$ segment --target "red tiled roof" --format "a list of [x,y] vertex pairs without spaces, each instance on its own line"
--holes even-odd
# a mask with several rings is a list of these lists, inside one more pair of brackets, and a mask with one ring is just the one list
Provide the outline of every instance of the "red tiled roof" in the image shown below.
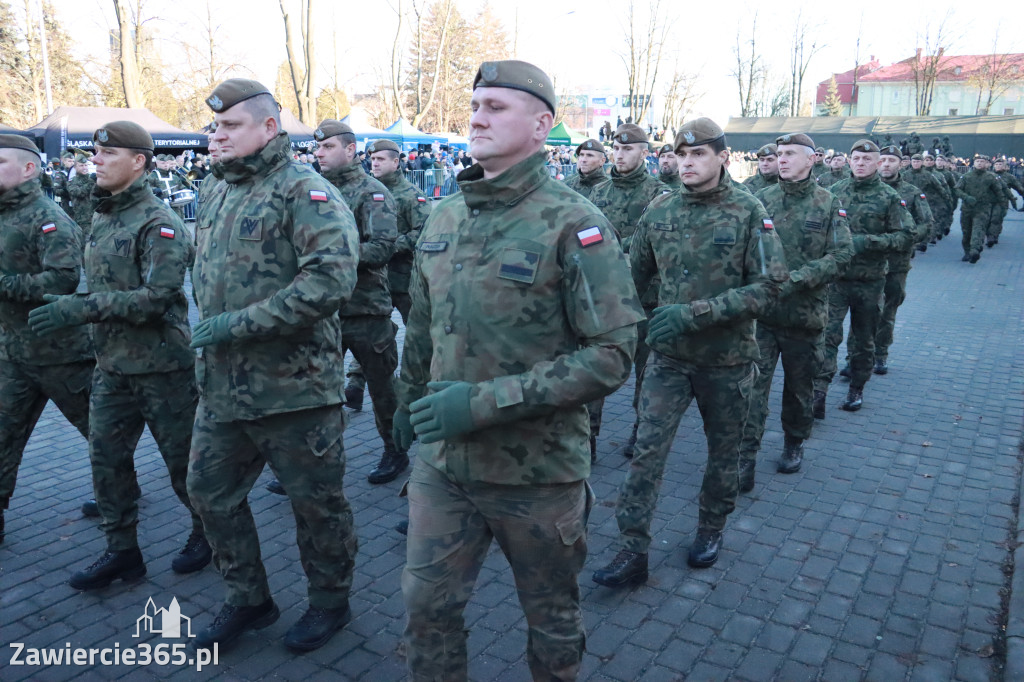
[[[853,84],[854,68],[845,72],[833,74],[836,80],[841,103],[848,104],[858,101],[853,92]],[[864,80],[866,75],[873,72],[881,67],[880,62],[873,58],[869,63],[857,66],[858,78],[858,83]],[[827,98],[830,79],[818,83],[816,94],[816,104],[823,105]]]
[[[1024,53],[1013,53],[1015,54],[942,56],[938,63],[938,82],[967,81],[987,68],[1012,69],[1016,68],[1015,74],[1024,80]],[[913,82],[914,78],[913,63],[919,58],[924,65],[924,57],[914,56],[886,67],[881,68],[861,78],[861,82]]]

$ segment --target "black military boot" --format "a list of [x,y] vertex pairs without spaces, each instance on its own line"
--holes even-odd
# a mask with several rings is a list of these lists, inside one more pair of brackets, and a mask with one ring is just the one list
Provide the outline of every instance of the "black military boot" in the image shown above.
[[717,560],[722,540],[722,531],[699,530],[695,540],[688,551],[687,563],[693,568],[704,568],[712,566]]
[[363,403],[364,390],[352,385],[348,385],[344,390],[345,400],[345,406],[355,411],[361,411]]
[[972,253],[969,258],[969,259],[968,263],[973,264],[977,263],[980,259],[980,253]]
[[351,620],[351,612],[347,603],[344,607],[329,609],[310,606],[306,612],[287,632],[284,639],[285,646],[293,651],[304,652],[311,651],[321,647],[339,630]]
[[[91,499],[82,505],[81,512],[84,517],[91,518],[99,518],[100,513],[95,499]],[[133,474],[134,479],[132,492],[133,496],[132,500],[137,500],[141,498],[141,489],[138,483],[137,470]]]
[[863,401],[863,388],[850,387],[846,400],[841,407],[843,410],[853,412],[861,409]]
[[603,568],[596,571],[592,577],[593,581],[599,584],[610,587],[618,587],[633,584],[640,584],[646,582],[648,578],[648,554],[634,552],[623,549],[619,551],[610,563]]
[[739,465],[738,474],[739,486],[739,490],[745,493],[753,490],[755,483],[755,467],[756,461],[752,459],[751,460],[741,459]]
[[813,395],[813,415],[815,419],[824,420],[826,416],[826,394],[824,391],[814,390]]
[[394,529],[402,535],[407,536],[408,534],[409,523],[408,519],[402,521],[395,525]]
[[961,260],[963,262],[967,262],[970,260],[971,256],[968,254],[964,254]]
[[273,624],[279,617],[280,611],[271,597],[258,606],[235,606],[225,603],[211,626],[201,631],[195,638],[195,648],[211,649],[215,643],[222,648],[233,641],[246,630],[263,628]]
[[171,566],[174,572],[180,574],[192,573],[200,570],[210,563],[212,559],[212,550],[203,533],[199,531],[193,530],[184,547],[173,560]]
[[366,479],[372,484],[382,484],[392,481],[408,468],[409,462],[408,454],[399,452],[393,448],[386,447],[379,463],[375,469],[371,471]]
[[638,423],[635,422],[629,439],[622,452],[623,456],[628,459],[632,459],[634,455],[638,431]]
[[884,375],[888,373],[887,359],[876,359],[873,370],[873,373],[877,375]]
[[781,457],[777,465],[777,471],[780,473],[789,474],[798,472],[801,466],[803,457],[803,439],[795,438],[788,435],[785,435],[784,449]]
[[114,551],[106,551],[102,557],[87,568],[74,574],[68,584],[73,588],[79,590],[89,590],[102,588],[107,586],[115,580],[120,579],[127,581],[141,578],[146,574],[147,570],[139,548],[136,547],[128,550]]
[[265,489],[272,493],[283,496],[287,496],[287,493],[283,486],[278,479],[274,478],[267,485],[266,483]]

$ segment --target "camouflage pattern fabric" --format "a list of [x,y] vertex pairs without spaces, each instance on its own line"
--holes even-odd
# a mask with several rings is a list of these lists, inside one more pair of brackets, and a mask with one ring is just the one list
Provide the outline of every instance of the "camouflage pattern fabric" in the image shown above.
[[825,332],[825,343],[824,356],[819,373],[815,380],[814,389],[826,392],[837,370],[838,347],[843,342],[843,326],[848,311],[850,315],[850,328],[847,344],[851,375],[851,387],[862,388],[870,378],[874,362],[874,340],[879,324],[885,280],[884,276],[878,279],[863,281],[840,279],[829,286],[829,320]]
[[906,282],[909,271],[897,271],[887,273],[883,290],[881,307],[875,341],[874,357],[875,361],[887,362],[888,352],[893,342],[895,319],[898,308],[904,302],[906,295]]
[[919,191],[915,196],[925,195],[924,200],[927,204],[932,218],[929,233],[920,241],[925,242],[937,238],[942,228],[937,219],[946,209],[953,199],[944,179],[939,177],[931,170],[923,167],[919,169],[909,169],[901,175],[903,181],[917,187]]
[[341,353],[340,322],[336,314],[355,286],[359,242],[353,216],[336,189],[310,168],[291,161],[287,134],[282,134],[251,157],[214,165],[214,178],[205,180],[195,228],[199,252],[191,275],[201,319],[232,311],[238,316],[232,327],[233,342],[202,348],[197,363],[198,388],[214,420],[226,422],[343,403],[343,357]]
[[[883,181],[898,192],[907,210],[913,219],[915,243],[925,242],[933,231],[934,218],[931,211],[927,195],[917,186],[904,180],[902,176],[897,175],[892,181],[887,180]],[[900,272],[908,272],[911,268],[911,261],[914,250],[914,243],[900,250],[889,251],[887,262],[887,273]]]
[[779,183],[779,175],[764,176],[759,170],[756,174],[747,178],[743,181],[743,185],[751,192],[755,194],[765,188]]
[[431,210],[431,202],[411,183],[399,171],[382,176],[379,180],[390,192],[395,202],[397,211],[397,228],[398,236],[395,242],[394,254],[388,264],[388,278],[393,306],[399,310],[404,323],[407,322],[411,300],[408,294],[410,274],[412,269],[416,243]]
[[386,449],[397,449],[392,434],[393,417],[397,406],[397,401],[394,385],[394,373],[398,366],[398,354],[395,339],[397,325],[388,318],[373,316],[341,317],[343,352],[350,351],[359,364],[360,376],[368,383],[373,406],[376,427]]
[[816,181],[818,185],[824,188],[827,188],[841,181],[852,177],[848,167],[845,166],[838,171],[830,169],[828,172],[818,175]]
[[613,168],[607,181],[595,186],[590,197],[591,202],[598,207],[610,222],[626,253],[630,251],[630,243],[639,223],[640,217],[654,198],[671,190],[649,173],[645,164],[641,163],[636,169],[624,174]]
[[667,173],[659,173],[658,178],[665,185],[674,189],[678,188],[681,184],[681,179],[677,171],[672,171]]
[[203,533],[203,525],[188,498],[186,479],[197,399],[194,370],[190,368],[174,371],[145,374],[119,374],[97,368],[94,374],[90,400],[89,427],[89,449],[95,497],[101,517],[100,527],[106,536],[109,551],[120,551],[137,547],[138,505],[133,491],[136,480],[134,453],[144,427],[148,426],[167,467],[172,487],[179,500],[190,510],[193,531]]
[[652,349],[640,401],[640,418],[636,448],[620,490],[615,513],[620,532],[622,549],[642,553],[648,552],[652,539],[650,529],[669,451],[683,414],[695,397],[701,414],[708,443],[708,458],[699,499],[698,529],[722,531],[729,514],[733,511],[738,490],[738,469],[739,447],[756,370],[752,362],[728,366],[701,366],[672,358]]
[[998,240],[1003,228],[1003,222],[1007,214],[1010,205],[1014,205],[1015,201],[1011,189],[1016,190],[1019,195],[1024,197],[1024,187],[1016,177],[1007,171],[994,171],[994,173],[1002,182],[1006,190],[1005,194],[1007,201],[1000,204],[997,216],[997,219],[991,227],[988,238]]
[[565,185],[588,199],[591,199],[594,189],[600,184],[608,180],[609,178],[603,166],[589,173],[584,174],[577,172],[570,175],[565,181]]
[[70,195],[68,190],[69,180],[67,171],[62,168],[53,171],[52,182],[52,189],[54,194],[54,198],[67,215],[70,215]]
[[188,492],[202,518],[206,534],[214,552],[213,561],[227,585],[226,603],[237,606],[258,606],[271,596],[256,528],[247,496],[266,464],[286,490],[296,518],[296,536],[301,563],[309,580],[308,593],[310,606],[331,609],[346,606],[351,588],[357,544],[351,507],[343,492],[342,483],[345,470],[341,407],[336,405],[276,414],[260,418],[226,423],[212,419],[206,401],[200,401],[192,441],[192,450],[188,467]]
[[77,173],[67,184],[67,189],[72,217],[86,236],[90,233],[95,203],[93,196],[93,191],[95,187],[95,176]]
[[407,661],[414,680],[467,680],[467,633],[463,613],[493,538],[509,561],[528,624],[527,659],[534,680],[577,680],[585,643],[577,576],[585,561],[587,550],[586,525],[594,495],[585,481],[541,486],[461,485],[421,460],[415,461],[408,486],[410,543],[401,582],[409,620],[406,627]]
[[1005,200],[1006,189],[995,174],[989,171],[973,168],[960,177],[955,192],[964,200],[961,209],[962,245],[965,255],[975,255],[981,253],[992,224],[998,217],[997,209]]

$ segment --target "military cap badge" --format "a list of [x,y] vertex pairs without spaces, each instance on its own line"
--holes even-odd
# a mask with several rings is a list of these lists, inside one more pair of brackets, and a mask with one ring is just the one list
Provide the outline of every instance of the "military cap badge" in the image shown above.
[[104,129],[99,129],[96,134],[96,138],[100,143],[104,143],[108,142],[109,137],[108,132]]
[[376,151],[375,144],[377,143],[372,143],[367,147],[367,151],[372,154]]
[[789,134],[785,135],[780,138],[780,142],[785,143],[783,144],[788,144],[791,139]]
[[484,79],[488,81],[493,81],[497,79],[498,73],[496,64],[489,62],[485,62],[481,68],[481,73]]
[[682,134],[684,138],[688,144],[693,144],[696,139],[694,135],[691,131],[686,131]]
[[223,106],[223,102],[220,97],[216,95],[212,95],[206,100],[209,107],[215,111],[220,111]]
[[324,133],[321,128],[317,128],[314,133],[314,138],[318,140],[318,141],[322,141],[325,137]]

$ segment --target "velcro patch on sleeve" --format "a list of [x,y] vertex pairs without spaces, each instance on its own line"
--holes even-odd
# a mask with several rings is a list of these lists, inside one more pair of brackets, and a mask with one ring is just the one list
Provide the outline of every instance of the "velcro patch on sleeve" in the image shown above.
[[926,195],[923,193],[921,193],[920,196],[921,199],[926,199]]
[[317,190],[310,190],[310,199],[313,201],[321,201],[325,202],[328,200],[328,196],[325,191]]
[[597,226],[593,226],[577,232],[577,236],[582,246],[584,247],[603,242],[603,236],[599,227]]
[[160,236],[164,238],[174,239],[175,235],[175,229],[168,227],[160,227]]
[[45,234],[53,232],[57,230],[57,226],[52,222],[42,225],[40,229]]

